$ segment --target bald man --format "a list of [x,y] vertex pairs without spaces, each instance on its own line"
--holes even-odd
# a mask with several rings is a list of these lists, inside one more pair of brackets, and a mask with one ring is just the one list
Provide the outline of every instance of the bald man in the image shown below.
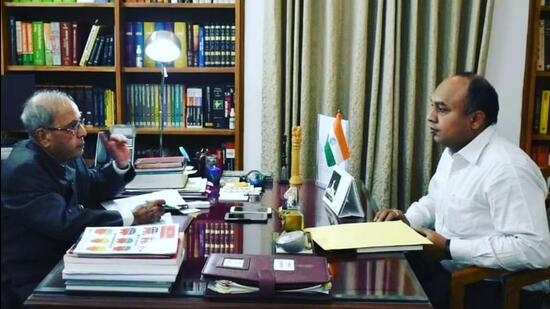
[[[440,159],[435,173],[430,182],[427,195],[411,205],[405,214],[398,210],[390,209],[380,210],[375,217],[375,221],[403,220],[432,241],[434,245],[425,249],[422,258],[409,259],[435,308],[445,308],[448,304],[449,275],[440,266],[450,270],[467,265],[514,270],[529,268],[545,268],[550,266],[550,236],[545,207],[545,199],[548,193],[548,188],[539,168],[518,146],[507,141],[498,135],[495,128],[499,109],[498,96],[491,84],[482,76],[465,73],[447,78],[437,87],[431,98],[431,107],[427,119],[434,141],[446,147]],[[499,294],[491,296],[487,292],[472,300],[474,305],[482,308],[493,307],[491,301],[499,298]],[[532,291],[548,291],[548,281],[529,287]]]

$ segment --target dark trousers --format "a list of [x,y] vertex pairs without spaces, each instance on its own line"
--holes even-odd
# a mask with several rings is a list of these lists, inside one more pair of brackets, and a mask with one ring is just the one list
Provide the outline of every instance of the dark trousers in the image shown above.
[[36,284],[30,284],[22,286],[15,286],[8,280],[2,280],[1,289],[1,309],[18,309],[23,307],[23,304],[27,297],[31,294],[33,289]]
[[[451,275],[448,271],[444,269],[438,261],[428,261],[418,252],[411,252],[406,254],[407,259],[434,308],[435,309],[442,309],[449,308],[450,300],[450,287]],[[465,308],[472,309],[488,309],[501,307],[501,300],[502,286],[500,281],[484,280],[468,285],[465,290]],[[520,308],[533,309],[542,308],[544,294],[541,292],[533,292],[521,290],[520,299]]]

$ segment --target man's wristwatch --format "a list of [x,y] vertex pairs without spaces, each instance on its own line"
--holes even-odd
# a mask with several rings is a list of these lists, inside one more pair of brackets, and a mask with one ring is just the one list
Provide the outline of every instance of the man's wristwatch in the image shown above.
[[445,259],[452,259],[451,253],[450,251],[450,247],[451,239],[446,239],[445,246]]

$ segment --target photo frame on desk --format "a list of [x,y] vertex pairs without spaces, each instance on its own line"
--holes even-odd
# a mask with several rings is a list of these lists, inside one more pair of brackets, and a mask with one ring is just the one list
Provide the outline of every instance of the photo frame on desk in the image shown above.
[[365,217],[360,196],[360,190],[359,186],[354,178],[342,168],[336,165],[330,178],[329,183],[323,194],[323,202],[338,218],[357,217],[363,218]]

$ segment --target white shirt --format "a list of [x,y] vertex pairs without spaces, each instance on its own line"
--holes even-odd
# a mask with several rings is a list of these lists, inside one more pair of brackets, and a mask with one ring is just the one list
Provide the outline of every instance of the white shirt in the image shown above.
[[550,266],[550,232],[545,207],[545,200],[548,190],[546,183],[538,167],[523,151],[497,134],[494,126],[490,126],[459,151],[453,154],[447,147],[442,155],[435,174],[430,181],[428,194],[410,206],[405,215],[413,227],[431,227],[446,238],[451,239],[450,251],[454,263],[512,270],[528,268],[544,268]]

